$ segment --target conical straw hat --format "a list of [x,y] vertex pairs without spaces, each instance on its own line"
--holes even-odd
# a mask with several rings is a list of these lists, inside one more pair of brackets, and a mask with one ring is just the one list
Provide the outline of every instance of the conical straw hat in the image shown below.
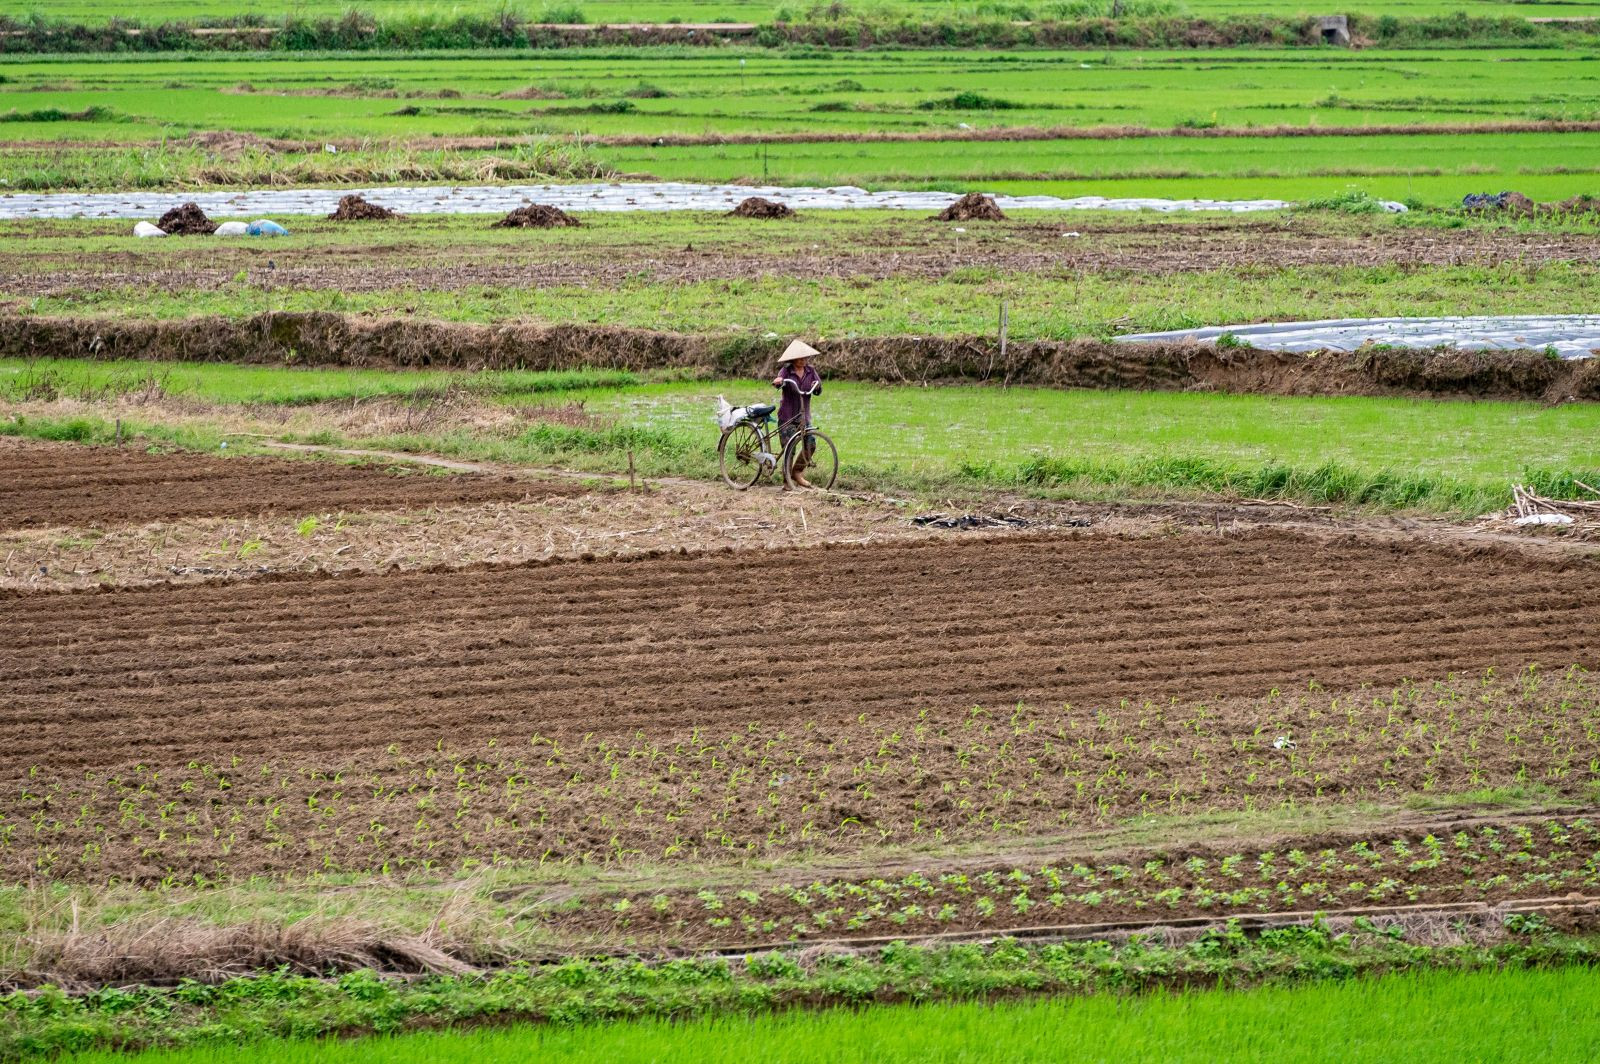
[[788,346],[778,360],[779,364],[790,362],[802,358],[810,358],[819,356],[819,352],[801,340],[796,339]]

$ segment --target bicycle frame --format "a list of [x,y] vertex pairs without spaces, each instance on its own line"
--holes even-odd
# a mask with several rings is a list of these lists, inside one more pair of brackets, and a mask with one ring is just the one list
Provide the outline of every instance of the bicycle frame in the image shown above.
[[[740,423],[749,425],[756,430],[761,444],[761,449],[755,457],[765,470],[777,469],[781,457],[782,447],[774,415],[770,413],[758,420],[746,417]],[[771,446],[776,440],[781,444],[776,450]]]

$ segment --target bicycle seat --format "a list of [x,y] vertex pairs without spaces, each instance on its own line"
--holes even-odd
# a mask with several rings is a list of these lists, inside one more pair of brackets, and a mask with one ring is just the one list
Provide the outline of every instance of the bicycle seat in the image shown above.
[[746,417],[753,420],[761,420],[770,416],[777,407],[772,404],[761,404],[750,406],[746,408]]

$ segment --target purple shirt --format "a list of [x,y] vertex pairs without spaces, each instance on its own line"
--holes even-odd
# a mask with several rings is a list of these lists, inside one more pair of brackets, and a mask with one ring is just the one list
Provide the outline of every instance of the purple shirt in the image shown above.
[[797,373],[791,364],[783,364],[778,373],[782,395],[778,415],[780,426],[792,424],[802,427],[810,425],[810,400],[813,395],[820,395],[822,384],[819,372],[814,366],[807,366],[803,372]]

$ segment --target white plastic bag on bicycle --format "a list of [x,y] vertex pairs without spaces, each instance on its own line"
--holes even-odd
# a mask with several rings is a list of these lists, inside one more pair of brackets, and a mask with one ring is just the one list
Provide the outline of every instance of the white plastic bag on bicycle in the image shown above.
[[721,394],[717,398],[717,420],[719,427],[725,431],[730,428],[744,418],[746,413],[746,407],[732,407]]

